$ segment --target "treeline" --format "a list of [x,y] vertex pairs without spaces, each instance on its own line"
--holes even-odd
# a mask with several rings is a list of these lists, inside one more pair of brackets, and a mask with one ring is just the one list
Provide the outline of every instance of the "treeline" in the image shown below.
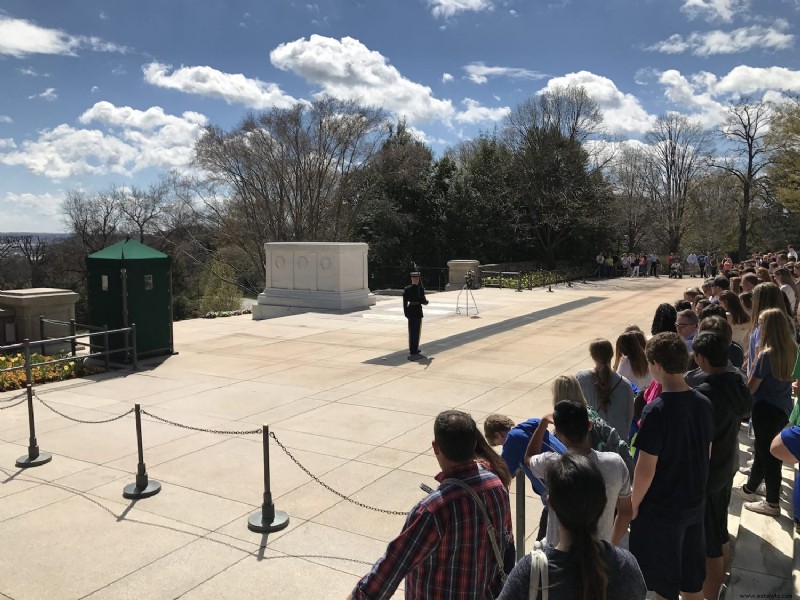
[[264,287],[264,241],[362,241],[370,244],[370,266],[375,286],[398,284],[397,273],[413,264],[442,268],[452,258],[471,258],[486,263],[534,261],[547,268],[589,260],[600,250],[614,254],[640,250],[663,252],[715,251],[746,252],[751,247],[781,247],[798,232],[798,136],[800,117],[797,101],[775,106],[746,100],[730,107],[727,122],[717,131],[708,131],[690,118],[671,113],[659,117],[641,143],[621,144],[607,135],[598,105],[581,87],[565,87],[537,95],[513,109],[497,129],[452,147],[437,158],[404,122],[390,122],[383,110],[328,98],[247,116],[230,131],[210,126],[196,145],[194,169],[189,173],[167,172],[148,188],[115,186],[93,192],[70,191],[63,201],[64,216],[73,237],[57,244],[35,239],[0,241],[0,288],[39,284],[83,290],[84,256],[128,236],[173,255],[176,316],[192,316],[219,294],[219,287],[254,295]]

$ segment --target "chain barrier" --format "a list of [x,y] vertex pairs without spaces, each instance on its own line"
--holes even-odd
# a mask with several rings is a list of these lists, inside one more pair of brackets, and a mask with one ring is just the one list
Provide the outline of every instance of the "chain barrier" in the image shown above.
[[44,401],[34,392],[33,394],[36,399],[49,410],[62,417],[74,422],[85,424],[100,424],[109,423],[121,419],[135,411],[134,407],[119,415],[107,419],[97,420],[85,420],[72,417],[61,412],[51,406]]
[[12,398],[2,399],[0,399],[0,404],[12,402],[21,398],[27,397],[27,392],[24,392],[19,395]]
[[371,506],[353,499],[337,491],[324,482],[318,477],[313,474],[303,465],[299,461],[280,441],[272,431],[268,433],[288,457],[304,472],[312,479],[320,485],[329,491],[342,499],[362,508],[386,514],[394,515],[407,516],[407,511],[395,511]]
[[141,413],[166,424],[189,430],[200,432],[223,435],[253,435],[262,433],[262,429],[260,428],[252,430],[219,430],[208,428],[204,428],[186,425],[160,417],[144,409],[141,409]]
[[6,406],[2,406],[1,405],[0,410],[4,410],[12,408],[20,405],[26,402],[27,398],[23,398],[17,402]]
[[[407,511],[396,511],[372,506],[358,501],[334,489],[324,482],[305,467],[274,434],[271,430],[269,434],[285,454],[305,473],[313,480],[333,494],[344,500],[362,508],[390,515],[407,516]],[[221,430],[185,425],[156,415],[141,408],[141,413],[163,423],[188,430],[221,435],[254,435],[262,433],[262,428],[247,430]],[[69,416],[52,407],[44,401],[34,392],[34,397],[49,410],[71,421],[86,424],[98,424],[109,423],[121,419],[135,411],[135,407],[119,415],[107,419],[97,420],[85,420]],[[24,398],[20,402],[3,408],[10,408],[24,402]]]

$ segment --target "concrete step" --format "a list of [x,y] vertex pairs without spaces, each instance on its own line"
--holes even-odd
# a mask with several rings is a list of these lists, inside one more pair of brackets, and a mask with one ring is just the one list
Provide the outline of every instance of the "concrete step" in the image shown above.
[[[749,597],[792,598],[793,589],[797,593],[797,561],[799,544],[794,533],[792,514],[792,491],[794,480],[794,469],[784,465],[781,495],[781,516],[773,517],[754,513],[743,508],[744,500],[734,492],[729,509],[729,528],[732,545],[732,563],[727,588],[723,598],[730,600]],[[746,425],[740,435],[740,464],[745,465],[750,456],[751,441],[747,439]],[[746,482],[747,477],[738,472],[734,480],[734,490]]]

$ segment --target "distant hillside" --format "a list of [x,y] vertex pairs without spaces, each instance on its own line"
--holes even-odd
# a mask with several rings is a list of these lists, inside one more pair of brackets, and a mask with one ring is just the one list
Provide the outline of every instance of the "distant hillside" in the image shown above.
[[68,238],[74,234],[64,233],[32,232],[0,232],[0,240],[4,238],[10,238],[24,236],[29,236],[33,238],[38,238],[50,242],[57,242]]

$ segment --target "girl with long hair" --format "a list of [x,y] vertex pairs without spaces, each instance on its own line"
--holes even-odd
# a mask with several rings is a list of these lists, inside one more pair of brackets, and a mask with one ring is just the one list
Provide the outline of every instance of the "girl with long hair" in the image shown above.
[[738,296],[733,292],[729,290],[725,290],[719,294],[719,303],[726,311],[726,317],[732,329],[732,339],[744,349],[748,344],[751,327],[750,322],[750,317],[744,309]]
[[614,352],[611,343],[604,339],[596,339],[590,343],[589,349],[590,355],[595,364],[593,369],[582,370],[575,374],[587,401],[588,407],[596,411],[607,423],[613,427],[627,443],[628,434],[633,416],[633,391],[629,381],[624,377],[612,371],[611,364]]
[[[586,457],[572,452],[555,459],[546,472],[545,482],[548,492],[548,504],[558,518],[559,540],[556,546],[548,545],[543,548],[549,580],[548,592],[550,600],[643,600],[647,593],[643,576],[635,559],[628,551],[600,540],[598,536],[598,523],[607,502],[604,478],[597,466]],[[531,586],[531,571],[532,557],[529,553],[519,561],[511,572],[498,600],[528,600]],[[534,599],[539,600],[542,596],[541,588]],[[534,588],[538,588],[538,582],[534,582]]]
[[477,461],[482,463],[486,468],[497,476],[503,483],[506,488],[510,488],[512,477],[509,471],[506,463],[490,445],[482,433],[476,428],[477,436],[475,453]]
[[779,267],[774,273],[774,278],[775,282],[786,295],[792,310],[792,314],[796,314],[796,310],[798,298],[800,298],[796,282],[790,270],[784,267]]
[[[797,353],[797,348],[791,324],[784,311],[779,308],[769,308],[760,312],[758,318],[760,334],[752,369],[747,383],[753,397],[752,424],[755,435],[754,448],[754,460],[747,483],[742,486],[740,494],[748,501],[744,506],[750,511],[775,516],[780,514],[779,504],[782,462],[770,454],[770,445],[773,439],[787,423],[792,409],[791,387],[793,367]],[[755,493],[762,480],[765,484],[766,498],[760,501]]]
[[627,332],[617,337],[615,353],[615,371],[629,380],[640,390],[645,389],[654,378],[649,371],[649,367],[644,350],[646,343],[644,336],[641,332]]
[[756,285],[753,291],[753,306],[751,314],[751,328],[746,358],[747,364],[747,374],[750,375],[755,364],[756,355],[760,342],[760,314],[765,310],[773,308],[779,309],[784,312],[791,324],[791,315],[788,310],[787,303],[785,296],[777,285],[769,282]]

